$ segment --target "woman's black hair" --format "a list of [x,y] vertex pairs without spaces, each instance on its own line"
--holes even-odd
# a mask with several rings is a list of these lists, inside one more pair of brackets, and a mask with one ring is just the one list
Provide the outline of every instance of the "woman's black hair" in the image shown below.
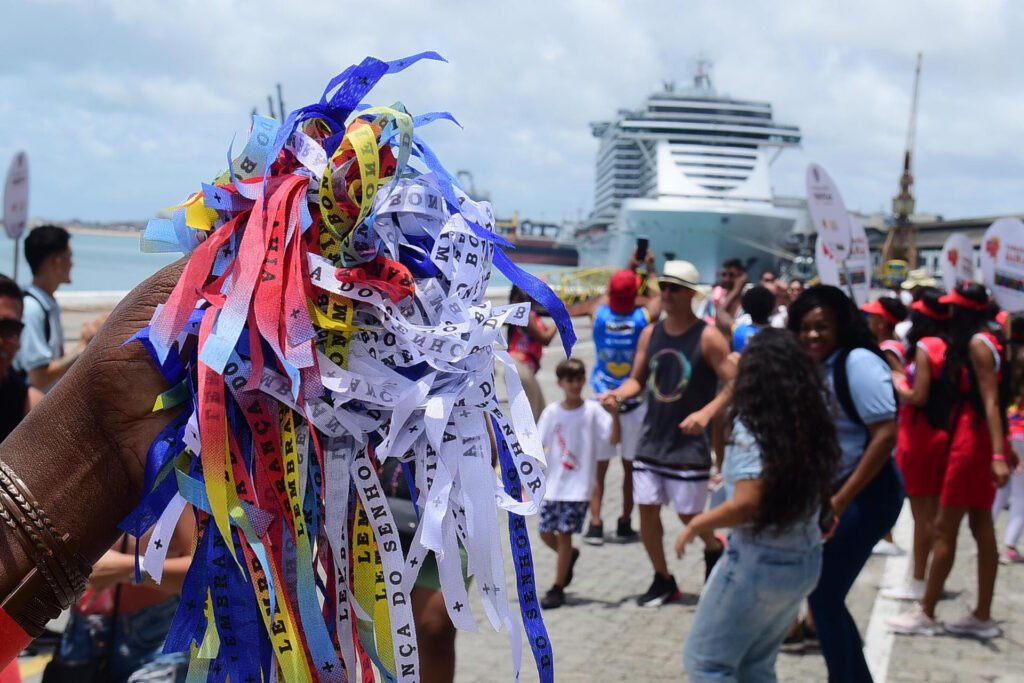
[[[964,282],[956,287],[956,291],[965,298],[982,306],[978,309],[955,305],[951,307],[952,313],[949,324],[945,379],[949,390],[952,394],[970,402],[978,416],[984,417],[985,411],[973,366],[969,356],[969,346],[974,335],[988,330],[988,324],[991,317],[988,307],[989,299],[984,285],[973,282]],[[1000,414],[1005,431],[1009,382],[1008,373],[1003,371],[1003,380],[1000,384]],[[965,369],[970,380],[967,395],[963,395],[960,384]]]
[[[915,357],[917,342],[925,337],[939,337],[945,340],[947,333],[947,321],[933,318],[924,313],[912,310],[910,315],[911,327],[907,335],[905,354],[905,362],[909,364]],[[937,315],[943,316],[948,315],[949,306],[939,301],[943,295],[938,289],[930,288],[918,298],[924,306]]]
[[1024,314],[1017,313],[1012,315],[1010,319],[1009,339],[1007,343],[1007,360],[1009,366],[1006,371],[1009,376],[1009,384],[1008,397],[1009,401],[1019,403],[1024,392]]
[[902,321],[906,319],[908,314],[908,310],[905,304],[896,297],[890,297],[886,296],[878,299],[878,303],[891,315],[898,321]]
[[831,310],[835,315],[838,327],[837,332],[838,349],[867,348],[880,355],[877,344],[867,325],[863,314],[841,289],[830,285],[816,285],[805,290],[789,308],[787,328],[795,334],[799,334],[803,318],[815,308],[823,308]]
[[761,502],[754,518],[754,532],[758,533],[769,528],[780,532],[819,510],[829,499],[841,456],[832,417],[825,398],[827,393],[820,370],[793,335],[784,330],[768,328],[761,331],[750,340],[740,359],[731,409],[731,418],[740,420],[752,434],[760,449],[763,464]]

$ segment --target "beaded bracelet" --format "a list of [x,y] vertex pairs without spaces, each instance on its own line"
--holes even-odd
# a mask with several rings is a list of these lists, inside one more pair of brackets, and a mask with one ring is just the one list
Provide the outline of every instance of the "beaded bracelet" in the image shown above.
[[47,622],[75,603],[86,587],[91,567],[77,552],[77,544],[69,534],[60,534],[22,480],[8,465],[0,461],[0,522],[11,530],[35,567],[1,603],[0,607],[30,635],[36,636],[41,634]]

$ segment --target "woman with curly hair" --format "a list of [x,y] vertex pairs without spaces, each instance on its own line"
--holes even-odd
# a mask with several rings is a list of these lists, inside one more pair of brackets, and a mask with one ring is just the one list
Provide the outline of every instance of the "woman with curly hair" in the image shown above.
[[909,611],[888,621],[889,626],[899,634],[937,635],[944,627],[935,618],[935,609],[954,562],[958,532],[965,515],[977,546],[978,586],[976,609],[964,616],[944,624],[945,630],[960,635],[986,639],[998,636],[1000,631],[990,614],[998,562],[998,553],[991,511],[997,488],[1007,484],[1011,464],[1016,464],[1016,457],[1005,445],[1006,403],[1000,396],[1003,344],[989,329],[990,314],[988,294],[982,284],[966,282],[940,301],[952,307],[946,363],[945,382],[956,402],[952,412],[947,465],[942,483],[937,516],[935,520],[931,563],[922,600]]
[[800,343],[823,372],[841,454],[839,468],[832,484],[831,506],[837,522],[833,536],[824,546],[821,576],[808,600],[831,681],[872,681],[863,652],[862,641],[856,625],[845,604],[846,596],[878,541],[895,525],[904,501],[903,487],[892,457],[897,435],[895,416],[896,406],[890,369],[868,330],[862,314],[839,288],[821,285],[809,288],[790,308],[789,329],[797,335]]
[[733,527],[724,558],[713,571],[701,597],[685,649],[684,666],[691,681],[722,680],[723,674],[737,680],[775,680],[775,660],[788,626],[796,616],[800,604],[819,580],[822,552],[820,520],[823,503],[827,505],[839,460],[839,449],[830,413],[824,399],[826,391],[818,369],[789,332],[767,328],[751,339],[740,360],[731,414],[732,435],[722,468],[730,500],[690,521],[676,541],[677,555],[682,555],[686,545],[699,535],[723,527]]

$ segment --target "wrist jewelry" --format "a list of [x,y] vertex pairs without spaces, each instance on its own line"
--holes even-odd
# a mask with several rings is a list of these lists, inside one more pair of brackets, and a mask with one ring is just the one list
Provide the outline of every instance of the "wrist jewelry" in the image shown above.
[[91,567],[77,552],[77,542],[68,534],[60,534],[22,480],[8,465],[0,461],[0,521],[11,530],[35,567],[2,602],[0,606],[30,635],[39,636],[47,622],[75,603],[85,589]]
[[1007,458],[1004,454],[1000,453],[994,453],[992,457],[992,461],[997,461],[1006,462]]

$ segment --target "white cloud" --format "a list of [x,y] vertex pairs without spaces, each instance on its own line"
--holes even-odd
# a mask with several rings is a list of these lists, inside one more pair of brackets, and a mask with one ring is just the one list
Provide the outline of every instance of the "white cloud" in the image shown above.
[[612,118],[619,108],[634,108],[665,79],[688,83],[698,54],[713,58],[715,86],[732,96],[773,102],[778,120],[802,126],[804,149],[784,153],[772,176],[779,192],[801,195],[805,163],[818,160],[837,179],[849,206],[871,210],[887,205],[896,188],[905,141],[915,52],[925,51],[915,169],[919,209],[951,215],[980,215],[1022,209],[1016,194],[1024,167],[1024,91],[1015,38],[1024,28],[1024,5],[1004,0],[893,3],[876,0],[841,6],[803,0],[785,3],[642,0],[635,2],[540,2],[412,3],[388,0],[372,4],[316,0],[301,3],[209,1],[106,0],[98,3],[68,1],[22,4],[6,13],[0,32],[0,86],[7,95],[0,103],[0,163],[22,147],[33,157],[34,214],[102,218],[143,217],[185,195],[222,168],[232,134],[243,140],[251,108],[266,112],[266,97],[280,81],[289,109],[317,99],[329,77],[367,54],[389,59],[431,48],[443,54],[450,64],[424,63],[382,81],[369,99],[378,104],[401,99],[415,112],[446,108],[464,124],[465,131],[440,122],[423,132],[451,170],[472,170],[477,186],[490,191],[500,213],[559,219],[590,210],[595,143],[587,123]]

